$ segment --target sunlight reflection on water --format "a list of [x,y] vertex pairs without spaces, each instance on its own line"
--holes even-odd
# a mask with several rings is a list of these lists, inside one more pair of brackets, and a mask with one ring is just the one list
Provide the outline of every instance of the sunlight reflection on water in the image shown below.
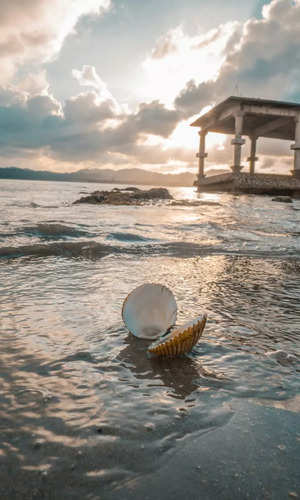
[[[61,206],[51,214],[43,208],[24,207],[11,214],[9,244],[29,246],[28,255],[0,260],[1,292],[0,340],[1,352],[1,433],[0,456],[9,457],[17,471],[64,474],[86,454],[91,460],[83,465],[84,474],[108,484],[159,469],[171,457],[179,443],[190,437],[192,441],[207,433],[224,428],[236,417],[236,402],[249,400],[257,406],[284,409],[285,413],[299,412],[299,316],[300,266],[297,258],[297,216],[287,208],[284,217],[277,219],[280,212],[265,201],[211,194],[199,196],[188,187],[176,191],[178,197],[219,203],[188,207],[85,207]],[[123,300],[132,289],[143,283],[155,281],[164,284],[174,292],[178,306],[178,325],[207,310],[208,321],[203,338],[188,356],[171,362],[148,359],[146,355],[147,342],[135,338],[126,331],[120,316]],[[88,233],[94,242],[108,244],[106,253],[88,253],[65,254],[65,236],[89,246]],[[55,239],[53,254],[33,254],[31,249],[45,243],[45,237]],[[293,258],[287,259],[281,241],[286,239]],[[26,193],[26,202],[32,203],[32,196]],[[146,241],[138,241],[137,235],[150,239]],[[48,193],[47,202],[53,202],[53,197]],[[68,191],[75,198],[73,185]],[[27,222],[20,222],[21,211]],[[34,201],[40,202],[37,192]]]

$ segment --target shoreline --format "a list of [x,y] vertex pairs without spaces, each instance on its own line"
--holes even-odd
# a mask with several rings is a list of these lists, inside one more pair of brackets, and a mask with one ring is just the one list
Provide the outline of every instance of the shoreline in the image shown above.
[[[81,500],[86,497],[95,500],[128,500],[144,498],[148,500],[180,500],[185,497],[194,500],[224,500],[233,499],[280,500],[298,497],[300,483],[298,466],[299,454],[299,415],[290,411],[262,406],[250,400],[233,400],[214,416],[215,420],[197,431],[180,436],[182,426],[195,428],[193,422],[197,418],[197,411],[187,410],[176,423],[170,422],[172,440],[158,448],[150,443],[152,438],[164,444],[164,435],[153,430],[142,429],[134,441],[129,437],[115,443],[109,430],[91,429],[87,432],[72,431],[63,440],[59,439],[60,427],[58,421],[53,430],[57,435],[57,439],[45,440],[23,430],[26,426],[25,421],[19,421],[12,433],[15,452],[11,451],[0,460],[0,495],[2,500],[63,500]],[[10,439],[2,429],[1,434],[2,442]],[[18,450],[22,451],[23,458],[18,457]]]

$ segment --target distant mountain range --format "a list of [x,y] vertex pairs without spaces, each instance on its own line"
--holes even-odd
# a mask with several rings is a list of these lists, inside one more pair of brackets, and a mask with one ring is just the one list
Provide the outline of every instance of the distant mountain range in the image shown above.
[[163,174],[138,168],[116,170],[108,169],[82,169],[76,172],[64,173],[59,173],[48,171],[35,170],[24,168],[12,167],[0,167],[0,179],[13,179],[34,180],[57,181],[89,182],[110,183],[131,184],[163,186],[192,186],[197,176],[187,171],[179,174]]
[[[29,169],[11,166],[9,167],[0,167],[0,179],[12,179],[35,180],[55,181],[86,182],[112,183],[146,185],[175,187],[176,186],[192,186],[197,176],[187,171],[179,174],[163,174],[138,168],[114,170],[110,169],[82,169],[76,172],[64,173],[59,173],[55,172]],[[225,173],[229,169],[210,169],[205,172],[207,176],[215,174]]]

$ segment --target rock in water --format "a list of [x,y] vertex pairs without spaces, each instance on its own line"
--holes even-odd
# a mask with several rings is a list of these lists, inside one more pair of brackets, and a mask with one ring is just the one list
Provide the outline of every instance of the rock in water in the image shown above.
[[292,203],[292,198],[288,196],[277,196],[273,198],[272,197],[272,201],[287,203]]
[[148,199],[171,199],[173,198],[170,194],[168,190],[165,188],[151,188],[151,189],[147,191],[141,192],[141,196],[143,196],[143,195]]
[[124,205],[139,205],[146,201],[156,200],[163,200],[174,199],[166,188],[152,188],[148,190],[143,190],[131,187],[123,189],[115,188],[111,191],[96,191],[75,201],[74,204],[84,203],[99,204]]

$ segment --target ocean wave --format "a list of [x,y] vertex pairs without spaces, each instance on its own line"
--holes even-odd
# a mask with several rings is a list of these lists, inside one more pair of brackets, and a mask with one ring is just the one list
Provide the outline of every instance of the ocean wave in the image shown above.
[[45,205],[34,202],[20,201],[18,201],[14,200],[13,203],[9,203],[5,206],[21,208],[39,208],[52,209],[59,208],[59,205]]
[[40,244],[24,245],[16,247],[4,247],[0,248],[0,257],[4,258],[33,257],[47,257],[51,256],[72,257],[78,257],[91,259],[94,258],[101,258],[111,253],[118,252],[119,249],[112,246],[93,242],[83,241],[85,242],[61,242],[46,244]]
[[[52,256],[71,257],[93,259],[101,258],[113,253],[120,254],[147,255],[158,255],[162,254],[166,255],[186,257],[196,256],[204,253],[205,249],[199,245],[185,242],[178,242],[155,245],[134,245],[123,247],[119,247],[91,241],[84,241],[76,242],[70,241],[68,242],[61,242],[45,244],[38,244],[24,245],[16,247],[11,246],[0,248],[0,258],[14,258],[30,256],[31,257],[47,257]],[[206,247],[206,252],[209,250]],[[214,249],[210,248],[211,252]]]
[[[299,251],[297,248],[293,249],[280,248],[276,249],[272,248],[268,249],[250,248],[230,247],[221,243],[218,245],[202,245],[195,243],[183,241],[176,241],[174,242],[168,242],[151,247],[153,252],[159,254],[166,254],[170,256],[184,258],[213,255],[235,256],[261,258],[294,258],[299,259]],[[142,250],[145,250],[145,245]]]
[[58,205],[45,205],[39,204],[35,202],[30,202],[28,206],[30,206],[32,208],[44,208],[51,209],[58,208]]
[[70,241],[63,241],[47,244],[38,244],[4,247],[0,248],[0,258],[37,257],[41,257],[58,256],[70,258],[97,259],[112,254],[124,254],[140,256],[164,256],[184,258],[202,257],[210,255],[245,256],[257,258],[293,258],[299,259],[299,252],[295,249],[288,250],[284,249],[272,250],[224,248],[224,246],[208,245],[202,245],[190,242],[183,242],[177,241],[153,244],[120,246],[115,246],[93,241],[82,241],[78,242]]
[[94,235],[85,231],[69,226],[55,223],[54,224],[44,223],[40,223],[35,226],[23,227],[19,232],[31,236],[37,236],[41,238],[48,239],[58,239],[70,237],[95,236]]
[[205,230],[209,231],[213,230],[217,232],[221,232],[223,228],[224,227],[216,223],[204,221],[205,222],[198,222],[188,223],[180,225],[177,226],[176,230],[190,231]]
[[157,241],[152,238],[148,238],[134,233],[118,232],[111,232],[113,233],[108,234],[106,238],[106,239],[111,240],[115,240],[123,242],[141,242]]

